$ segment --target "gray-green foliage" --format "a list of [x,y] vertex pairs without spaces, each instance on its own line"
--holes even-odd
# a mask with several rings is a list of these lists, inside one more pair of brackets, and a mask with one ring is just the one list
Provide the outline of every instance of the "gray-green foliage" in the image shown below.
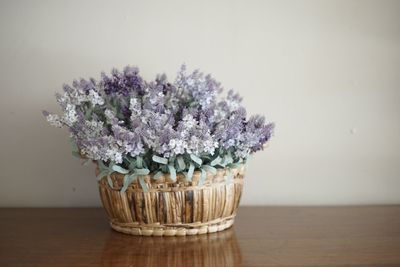
[[[199,185],[203,185],[207,172],[211,173],[215,175],[217,173],[217,169],[224,168],[232,169],[233,168],[238,168],[245,163],[245,160],[234,161],[230,153],[225,153],[222,157],[219,155],[203,160],[193,154],[187,155],[182,155],[168,159],[155,155],[144,158],[140,156],[134,158],[130,157],[124,157],[124,161],[120,166],[112,162],[105,163],[101,160],[97,161],[100,173],[99,172],[98,179],[106,178],[110,186],[113,187],[111,176],[112,173],[118,173],[124,175],[123,184],[121,191],[125,192],[130,184],[135,181],[138,180],[144,191],[148,191],[148,188],[144,180],[144,176],[150,174],[152,169],[152,179],[158,179],[165,174],[169,174],[172,180],[176,182],[177,173],[182,173],[188,181],[191,181],[195,171],[201,171]],[[228,181],[232,179],[230,170],[228,173]]]

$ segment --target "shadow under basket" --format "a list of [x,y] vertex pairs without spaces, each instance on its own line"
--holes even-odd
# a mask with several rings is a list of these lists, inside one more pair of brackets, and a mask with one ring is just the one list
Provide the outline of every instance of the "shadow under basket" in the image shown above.
[[156,180],[150,175],[142,176],[149,190],[144,191],[138,181],[132,182],[125,192],[121,192],[124,175],[115,172],[110,176],[114,187],[110,187],[105,176],[99,182],[100,196],[110,222],[111,227],[115,230],[126,234],[150,236],[180,236],[204,234],[221,231],[232,226],[242,194],[245,165],[235,169],[219,169],[215,175],[208,172],[203,184],[199,184],[201,173],[196,171],[193,176],[191,181],[187,181],[182,174],[178,174],[176,182],[171,180],[168,173]]

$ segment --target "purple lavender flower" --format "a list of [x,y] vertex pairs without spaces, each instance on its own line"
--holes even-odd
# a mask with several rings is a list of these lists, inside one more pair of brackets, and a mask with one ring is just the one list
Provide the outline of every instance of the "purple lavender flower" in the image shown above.
[[115,69],[112,70],[111,77],[107,76],[105,73],[102,73],[102,80],[101,82],[104,87],[104,91],[106,95],[117,94],[121,94],[127,98],[131,93],[131,92],[142,93],[143,87],[143,79],[139,75],[139,68],[127,66],[122,73]]
[[[190,164],[196,164],[196,168],[202,168],[200,163],[209,164],[217,157],[226,159],[218,167],[223,167],[232,163],[244,162],[249,154],[260,150],[272,136],[274,125],[266,122],[264,117],[257,115],[247,118],[246,110],[241,104],[242,98],[232,90],[228,91],[226,97],[222,96],[222,86],[210,75],[206,75],[197,70],[188,74],[183,64],[173,83],[169,83],[165,74],[157,75],[154,81],[145,82],[139,74],[139,68],[127,66],[122,72],[114,69],[109,76],[102,72],[100,82],[90,79],[75,80],[71,86],[63,85],[64,93],[55,95],[62,110],[62,115],[43,112],[49,123],[57,127],[65,126],[69,128],[72,137],[81,152],[85,157],[111,164],[119,164],[128,169],[138,157],[143,158],[143,165],[151,171],[164,171],[177,165],[176,158],[180,157],[180,166],[184,161],[187,169]],[[170,162],[168,168],[161,163],[152,161],[152,155],[156,155]],[[201,160],[193,163],[193,158]]]

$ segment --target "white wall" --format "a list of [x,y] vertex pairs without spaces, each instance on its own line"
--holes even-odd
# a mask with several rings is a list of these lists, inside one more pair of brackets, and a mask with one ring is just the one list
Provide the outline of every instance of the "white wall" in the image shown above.
[[171,78],[183,61],[190,67],[213,73],[227,88],[234,88],[244,96],[249,113],[261,113],[277,123],[276,133],[268,150],[256,155],[249,165],[242,204],[345,204],[400,203],[400,1],[157,1],[29,1],[0,1],[0,206],[95,206],[100,205],[93,168],[81,166],[71,155],[66,131],[49,127],[40,113],[42,109],[57,110],[54,94],[64,83],[80,77],[99,77],[100,72],[130,64],[139,66],[144,76],[151,79],[159,72],[166,72]]

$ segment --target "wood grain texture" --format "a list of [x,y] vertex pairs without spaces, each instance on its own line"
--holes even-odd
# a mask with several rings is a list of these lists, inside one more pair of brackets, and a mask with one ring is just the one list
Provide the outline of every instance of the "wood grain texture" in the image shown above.
[[110,230],[104,209],[0,209],[0,267],[17,266],[140,266],[268,266],[350,266],[354,267],[369,266],[379,267],[400,266],[400,206],[366,206],[364,207],[240,207],[234,227],[222,232],[198,236],[172,237],[150,237],[126,235]]

